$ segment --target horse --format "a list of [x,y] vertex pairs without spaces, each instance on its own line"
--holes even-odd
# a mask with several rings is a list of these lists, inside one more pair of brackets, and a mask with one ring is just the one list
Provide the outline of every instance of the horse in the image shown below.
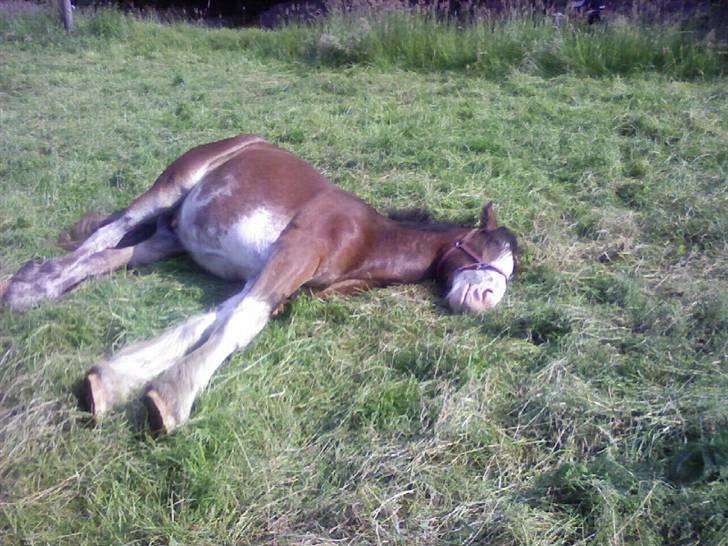
[[82,400],[96,419],[135,393],[141,391],[152,432],[170,433],[189,419],[194,401],[230,353],[245,348],[275,314],[299,289],[308,288],[319,294],[347,294],[397,283],[417,283],[434,278],[452,312],[481,313],[496,306],[503,298],[516,268],[517,239],[511,230],[497,225],[492,202],[482,208],[479,227],[415,222],[383,215],[359,198],[333,184],[307,162],[255,135],[242,135],[194,147],[170,164],[147,191],[135,198],[127,208],[101,220],[80,221],[79,234],[67,241],[68,254],[43,261],[30,261],[4,284],[2,299],[11,310],[24,311],[44,299],[56,299],[85,280],[122,267],[137,267],[185,252],[204,269],[218,277],[243,284],[241,290],[210,311],[192,317],[154,339],[132,344],[87,370],[83,383]]

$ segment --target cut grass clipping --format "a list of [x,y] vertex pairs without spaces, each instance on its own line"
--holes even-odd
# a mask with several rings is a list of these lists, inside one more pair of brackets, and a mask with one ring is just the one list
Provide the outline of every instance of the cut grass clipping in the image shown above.
[[256,132],[311,161],[333,180],[380,208],[429,207],[437,217],[473,223],[484,200],[495,200],[500,221],[518,233],[523,247],[519,273],[502,307],[483,317],[449,315],[428,286],[391,287],[347,299],[298,298],[244,353],[233,355],[200,399],[190,422],[173,436],[154,440],[146,435],[143,408],[134,402],[90,428],[73,394],[85,369],[132,341],[151,337],[235,291],[182,258],[88,282],[67,298],[20,315],[0,310],[0,543],[9,544],[723,544],[728,533],[728,369],[728,223],[728,102],[725,49],[708,34],[687,33],[685,25],[643,27],[631,20],[611,21],[607,27],[554,26],[529,16],[457,26],[418,12],[332,16],[312,27],[290,26],[277,31],[215,30],[131,18],[113,11],[77,12],[77,33],[63,34],[56,12],[0,12],[0,279],[31,259],[54,255],[56,233],[90,209],[115,210],[145,189],[171,160],[194,145],[242,132]]

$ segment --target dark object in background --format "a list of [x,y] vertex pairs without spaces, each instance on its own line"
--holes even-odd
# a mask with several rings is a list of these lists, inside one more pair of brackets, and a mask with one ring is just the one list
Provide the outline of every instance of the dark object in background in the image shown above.
[[597,0],[579,0],[571,3],[570,7],[578,13],[582,14],[587,20],[588,24],[592,24],[601,21],[601,12],[606,9],[606,5]]
[[[71,0],[75,7],[97,7],[112,6],[117,7],[125,11],[142,12],[149,10],[168,16],[169,20],[195,20],[211,26],[222,26],[233,27],[253,25],[257,25],[259,19],[263,13],[281,4],[290,3],[285,0]],[[306,0],[301,0],[295,4],[307,4]]]
[[[170,14],[170,20],[195,20],[211,26],[261,26],[269,28],[290,22],[309,22],[330,11],[333,7],[340,9],[382,5],[390,9],[399,2],[404,6],[433,6],[439,15],[464,20],[486,14],[488,18],[509,14],[509,7],[514,5],[513,0],[450,0],[446,2],[435,0],[390,0],[381,3],[364,0],[72,0],[73,5],[80,8],[112,6],[131,11],[153,10]],[[609,14],[620,14],[656,22],[663,20],[692,20],[697,28],[715,29],[719,38],[728,36],[728,0],[652,0],[648,3],[641,0],[608,0]],[[604,16],[606,0],[518,0],[517,4],[524,10],[531,4],[534,13],[541,13],[555,19],[566,18],[568,14],[591,23],[600,21]]]
[[285,0],[276,3],[258,14],[256,18],[259,27],[271,29],[289,23],[310,23],[327,14],[328,10],[328,3],[324,0]]

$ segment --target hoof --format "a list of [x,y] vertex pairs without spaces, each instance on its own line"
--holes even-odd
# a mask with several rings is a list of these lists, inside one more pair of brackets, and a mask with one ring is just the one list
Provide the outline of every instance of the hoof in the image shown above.
[[83,401],[88,411],[96,417],[100,416],[108,410],[110,406],[107,393],[100,376],[99,372],[95,369],[91,369],[87,374],[84,380],[83,391]]
[[15,276],[10,279],[3,282],[0,288],[1,296],[6,305],[12,310],[18,312],[23,312],[28,310],[36,305],[44,299],[55,299],[60,295],[36,282],[27,282],[21,278],[19,279]]
[[147,409],[148,417],[151,431],[155,434],[170,433],[179,425],[173,413],[168,405],[162,398],[159,392],[155,388],[151,388],[144,394],[144,402]]
[[28,310],[36,304],[41,299],[34,292],[33,286],[22,281],[18,281],[13,278],[4,281],[0,287],[0,297],[11,310],[17,312],[23,312]]
[[28,310],[44,300],[54,300],[60,297],[65,289],[63,285],[63,275],[64,265],[68,260],[64,261],[60,258],[52,258],[45,261],[39,261],[31,260],[22,267],[8,280],[3,282],[4,286],[0,288],[0,292],[3,300],[10,309],[20,312]]

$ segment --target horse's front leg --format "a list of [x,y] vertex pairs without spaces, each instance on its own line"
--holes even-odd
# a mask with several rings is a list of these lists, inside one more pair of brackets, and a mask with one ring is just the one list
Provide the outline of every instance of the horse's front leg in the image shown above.
[[83,394],[85,405],[95,416],[99,416],[115,405],[125,402],[132,393],[140,388],[205,342],[216,324],[223,323],[240,302],[247,291],[243,290],[209,312],[193,317],[153,339],[140,342],[127,347],[91,368],[86,375]]
[[149,413],[150,424],[153,431],[170,432],[189,418],[194,399],[208,383],[216,370],[230,354],[247,346],[268,322],[273,308],[267,301],[250,298],[243,298],[239,305],[227,316],[213,326],[212,330],[200,347],[185,356],[150,383],[145,394],[145,400]]
[[177,362],[149,384],[145,396],[152,430],[170,432],[188,419],[195,399],[208,383],[215,372],[230,354],[246,347],[268,322],[272,313],[280,303],[284,301],[314,276],[321,262],[321,244],[306,237],[293,237],[289,234],[286,241],[276,243],[273,254],[255,281],[251,282],[250,290],[246,290],[236,307],[214,324],[204,343]]

